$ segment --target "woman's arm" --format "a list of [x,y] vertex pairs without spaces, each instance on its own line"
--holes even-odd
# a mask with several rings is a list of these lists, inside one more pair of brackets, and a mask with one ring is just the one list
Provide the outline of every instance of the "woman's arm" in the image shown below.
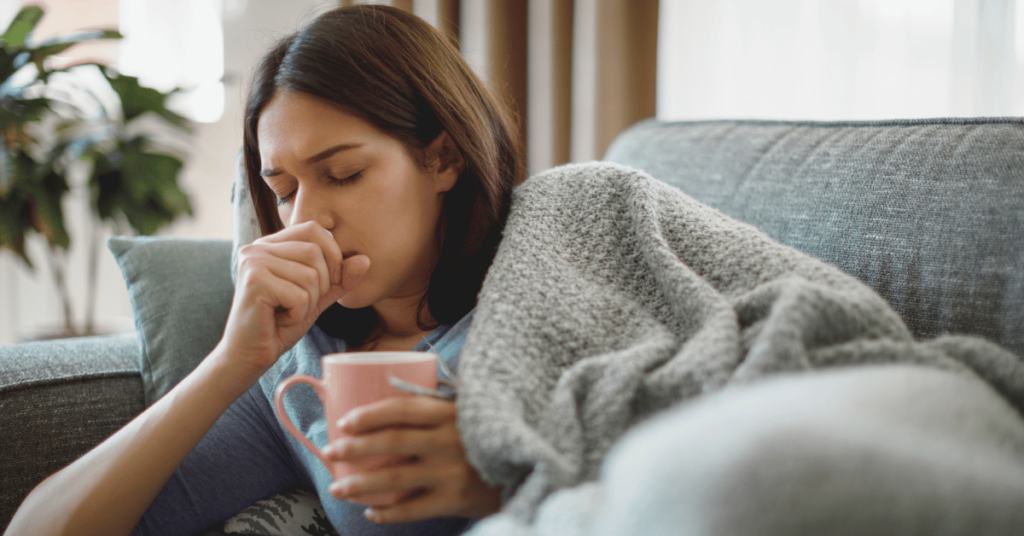
[[7,528],[6,535],[93,534],[113,535],[130,534],[150,504],[179,465],[223,413],[240,396],[253,385],[266,370],[309,329],[319,314],[355,286],[368,267],[366,256],[344,260],[330,233],[315,224],[302,224],[261,239],[240,251],[238,282],[224,337],[212,353],[187,377],[169,393],[96,448],[41,483],[27,497]]
[[175,388],[111,437],[67,467],[43,481],[24,501],[5,532],[9,535],[34,534],[130,534],[147,508],[176,468],[231,403],[244,392],[237,372],[219,347]]

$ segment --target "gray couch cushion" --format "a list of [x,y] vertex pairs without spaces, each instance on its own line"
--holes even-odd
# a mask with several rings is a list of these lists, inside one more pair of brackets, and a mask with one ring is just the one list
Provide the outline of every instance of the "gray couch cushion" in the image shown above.
[[871,122],[775,122],[771,121],[641,122],[620,136],[609,149],[605,159],[637,167],[729,215],[752,224],[777,239],[844,269],[878,290],[905,319],[916,337],[932,337],[942,333],[967,333],[987,337],[1024,356],[1024,120],[991,118]]
[[80,456],[121,427],[144,409],[142,384],[138,369],[138,338],[134,334],[126,335],[81,338],[0,346],[0,430],[3,436],[0,442],[0,524],[4,528],[27,493],[44,478]]

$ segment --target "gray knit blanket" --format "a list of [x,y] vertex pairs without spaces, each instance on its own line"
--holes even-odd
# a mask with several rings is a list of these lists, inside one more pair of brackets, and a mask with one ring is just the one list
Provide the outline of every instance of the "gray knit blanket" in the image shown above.
[[777,373],[872,363],[917,363],[980,376],[1020,409],[1024,407],[1024,369],[1015,355],[979,338],[945,337],[916,343],[898,314],[871,289],[840,270],[776,242],[754,228],[734,220],[637,171],[614,164],[565,165],[531,178],[516,189],[504,237],[485,281],[459,365],[459,425],[470,460],[486,481],[506,487],[502,516],[526,533],[539,507],[553,492],[596,481],[606,452],[630,427],[662,410],[701,395],[749,383]]

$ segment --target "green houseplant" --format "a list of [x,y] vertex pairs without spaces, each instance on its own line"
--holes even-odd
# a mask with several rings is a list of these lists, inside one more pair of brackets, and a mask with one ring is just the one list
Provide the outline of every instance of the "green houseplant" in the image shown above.
[[[44,239],[53,282],[62,303],[64,336],[93,333],[98,258],[102,233],[113,226],[119,233],[131,229],[140,234],[152,234],[184,214],[192,215],[191,202],[177,180],[184,165],[183,159],[157,142],[153,121],[182,133],[190,132],[189,121],[166,107],[169,94],[141,86],[136,78],[121,75],[100,64],[86,63],[55,69],[45,60],[83,41],[121,38],[115,30],[96,30],[62,36],[31,46],[28,38],[45,13],[36,5],[22,9],[0,39],[0,241],[0,247],[13,251],[31,269],[36,268],[26,251],[26,238],[36,234]],[[88,247],[88,287],[84,326],[75,327],[67,281],[67,255],[71,242],[62,207],[77,170],[80,186],[88,191],[90,214],[94,221]],[[91,69],[103,75],[90,78],[82,74]]]

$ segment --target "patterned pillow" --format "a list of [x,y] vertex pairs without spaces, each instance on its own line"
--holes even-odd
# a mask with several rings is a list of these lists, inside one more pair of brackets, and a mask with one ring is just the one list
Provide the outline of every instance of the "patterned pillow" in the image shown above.
[[237,534],[271,536],[338,536],[327,517],[315,492],[299,487],[293,487],[275,496],[258,501],[251,506],[222,523],[218,523],[204,531],[198,536],[224,536]]

